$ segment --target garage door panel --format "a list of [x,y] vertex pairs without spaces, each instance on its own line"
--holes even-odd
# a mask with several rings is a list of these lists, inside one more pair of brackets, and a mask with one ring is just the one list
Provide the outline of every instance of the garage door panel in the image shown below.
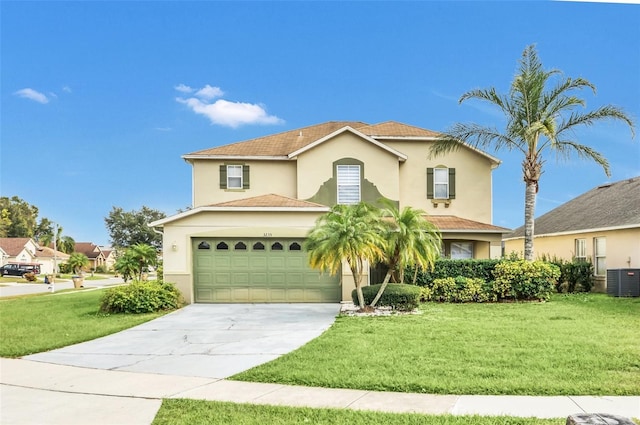
[[[338,277],[332,277],[309,268],[307,254],[299,248],[304,242],[300,239],[267,239],[193,238],[194,287],[195,302],[239,303],[244,302],[336,302],[340,300],[341,290]],[[211,248],[198,249],[203,246]],[[273,248],[282,246],[281,250]],[[259,248],[262,243],[265,249]],[[229,249],[218,249],[225,246]]]

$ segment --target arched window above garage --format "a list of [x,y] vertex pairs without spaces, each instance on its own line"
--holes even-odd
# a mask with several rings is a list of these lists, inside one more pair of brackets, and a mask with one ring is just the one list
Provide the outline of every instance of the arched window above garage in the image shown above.
[[257,251],[261,251],[265,249],[265,245],[264,244],[260,242],[255,242],[253,246],[253,250]]
[[271,245],[271,250],[275,251],[279,251],[283,250],[283,246],[280,242],[276,242]]
[[204,241],[203,241],[198,244],[198,249],[202,250],[206,250],[210,249],[210,244],[208,242]]
[[237,250],[246,250],[247,248],[246,244],[242,242],[239,242],[235,244],[234,249]]
[[296,242],[294,242],[290,244],[289,249],[291,251],[300,251],[301,249],[301,245]]
[[229,247],[228,246],[225,242],[221,242],[217,244],[216,247],[217,250],[228,250]]

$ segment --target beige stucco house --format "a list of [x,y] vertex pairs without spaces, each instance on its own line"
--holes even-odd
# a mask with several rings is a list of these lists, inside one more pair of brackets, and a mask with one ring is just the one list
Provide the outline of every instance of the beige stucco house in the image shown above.
[[[548,212],[535,220],[534,229],[534,248],[537,256],[557,257],[566,260],[577,258],[588,260],[594,264],[596,282],[595,291],[606,291],[606,269],[640,268],[640,177],[633,178],[599,186]],[[520,227],[510,234],[505,236],[504,245],[506,255],[512,252],[521,253],[524,248],[524,227]]]
[[444,236],[444,255],[455,258],[495,258],[500,256],[502,235],[510,230],[492,225],[492,171],[501,163],[496,158],[468,146],[446,156],[429,159],[429,148],[438,134],[432,131],[396,122],[388,122],[372,125],[360,122],[327,122],[316,125],[191,153],[182,157],[192,166],[193,209],[149,224],[163,232],[164,276],[167,281],[176,282],[188,302],[331,302],[349,299],[353,284],[346,267],[335,277],[308,268],[306,253],[302,249],[304,239],[319,217],[337,203],[354,203],[362,200],[375,204],[383,197],[399,205],[425,209]]
[[58,266],[62,263],[68,261],[69,255],[59,251],[55,251],[49,247],[41,246],[31,238],[0,238],[0,266],[10,262],[40,264],[40,274],[53,274],[54,270],[58,270]]

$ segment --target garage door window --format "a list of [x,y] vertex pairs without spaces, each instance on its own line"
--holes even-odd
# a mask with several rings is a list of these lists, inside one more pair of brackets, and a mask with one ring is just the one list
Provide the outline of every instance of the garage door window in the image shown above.
[[204,241],[198,245],[198,249],[205,250],[211,249],[210,248],[210,244]]
[[289,246],[289,250],[292,251],[299,251],[301,250],[301,246],[298,243],[294,242]]
[[256,242],[253,246],[253,250],[256,251],[263,251],[265,248],[264,244],[260,242]]
[[234,247],[235,250],[246,250],[247,248],[246,244],[245,244],[242,242],[238,242]]
[[271,250],[274,251],[282,251],[283,249],[283,245],[281,243],[277,242],[276,241],[273,245],[272,243]]
[[217,250],[228,250],[228,246],[225,242],[221,242],[217,244],[216,247]]

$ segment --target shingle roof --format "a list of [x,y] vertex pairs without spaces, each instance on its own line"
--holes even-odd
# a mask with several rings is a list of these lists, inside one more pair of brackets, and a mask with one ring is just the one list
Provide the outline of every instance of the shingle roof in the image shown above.
[[434,224],[442,231],[454,231],[485,232],[508,233],[512,230],[509,229],[485,223],[449,215],[430,215],[426,217],[428,221]]
[[26,244],[33,239],[29,238],[0,238],[0,245],[7,255],[13,257],[17,255],[24,249]]
[[215,155],[244,156],[285,156],[300,149],[317,140],[347,126],[355,128],[363,126],[367,124],[361,122],[341,121],[332,121],[329,122],[257,138],[245,141],[199,151],[191,153],[185,156],[200,155],[204,156]]
[[[637,177],[599,186],[579,196],[535,219],[535,235],[540,235],[617,227],[640,227],[640,176]],[[524,237],[524,226],[521,226],[505,237],[509,238]]]
[[41,258],[54,258],[54,254],[55,252],[55,257],[60,260],[64,260],[69,259],[70,255],[60,251],[55,251],[54,249],[44,246],[40,246],[36,252],[36,257]]
[[439,135],[437,132],[430,130],[393,121],[387,121],[387,122],[371,125],[367,125],[362,127],[354,128],[366,135],[374,138],[395,137],[435,137]]
[[100,257],[101,251],[98,246],[90,242],[76,242],[75,245],[74,251],[80,253],[84,254],[90,259],[94,259]]
[[278,195],[274,194],[265,195],[231,201],[215,204],[209,206],[216,207],[282,207],[305,208],[326,208],[326,206],[319,204]]

